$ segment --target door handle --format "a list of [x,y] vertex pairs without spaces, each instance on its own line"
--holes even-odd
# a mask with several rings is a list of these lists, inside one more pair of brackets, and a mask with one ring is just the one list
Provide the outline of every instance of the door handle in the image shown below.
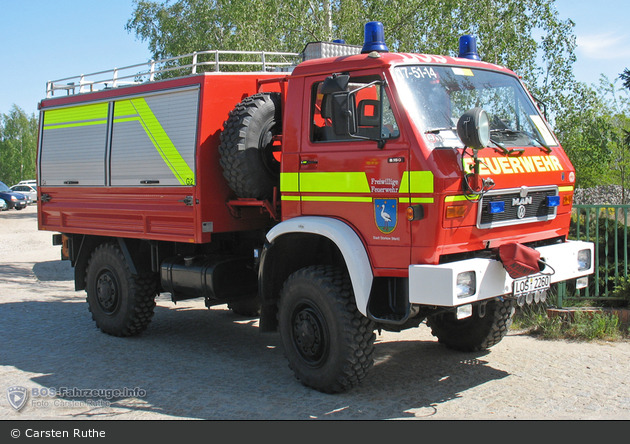
[[317,159],[303,159],[305,160],[301,160],[300,164],[303,165],[319,164]]

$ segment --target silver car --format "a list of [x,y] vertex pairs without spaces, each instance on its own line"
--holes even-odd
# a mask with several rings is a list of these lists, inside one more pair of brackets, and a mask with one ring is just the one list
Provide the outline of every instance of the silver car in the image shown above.
[[0,198],[0,211],[3,211],[8,210],[8,206],[5,200]]
[[18,184],[10,187],[11,191],[20,193],[30,198],[29,204],[36,203],[37,201],[37,193],[36,186],[25,184]]

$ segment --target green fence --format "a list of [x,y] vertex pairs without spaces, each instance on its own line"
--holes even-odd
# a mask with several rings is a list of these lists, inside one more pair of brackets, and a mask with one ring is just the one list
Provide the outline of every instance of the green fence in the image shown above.
[[583,300],[606,301],[624,300],[626,298],[613,296],[613,290],[628,277],[628,224],[630,220],[630,205],[574,205],[569,239],[589,241],[595,243],[594,274],[589,277],[589,286],[583,289],[575,289],[574,282],[560,283],[557,288],[558,307],[562,307],[564,302],[568,300]]

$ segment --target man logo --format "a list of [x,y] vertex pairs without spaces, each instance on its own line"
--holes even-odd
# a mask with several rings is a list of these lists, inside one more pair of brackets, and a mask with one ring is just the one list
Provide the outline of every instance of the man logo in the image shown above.
[[15,410],[19,411],[26,404],[28,396],[28,392],[26,388],[19,386],[12,386],[7,389],[7,398],[10,404]]

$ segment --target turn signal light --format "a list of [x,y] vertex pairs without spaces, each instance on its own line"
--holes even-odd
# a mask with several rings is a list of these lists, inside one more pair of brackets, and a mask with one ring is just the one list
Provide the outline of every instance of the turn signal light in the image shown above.
[[424,217],[424,207],[421,205],[415,205],[408,207],[406,210],[406,214],[407,220],[411,221],[418,220],[422,220]]
[[466,206],[460,205],[456,206],[447,206],[446,209],[446,218],[455,218],[464,217],[466,210]]
[[571,205],[572,203],[572,199],[573,195],[571,194],[566,194],[568,195],[563,195],[562,200],[562,205]]

